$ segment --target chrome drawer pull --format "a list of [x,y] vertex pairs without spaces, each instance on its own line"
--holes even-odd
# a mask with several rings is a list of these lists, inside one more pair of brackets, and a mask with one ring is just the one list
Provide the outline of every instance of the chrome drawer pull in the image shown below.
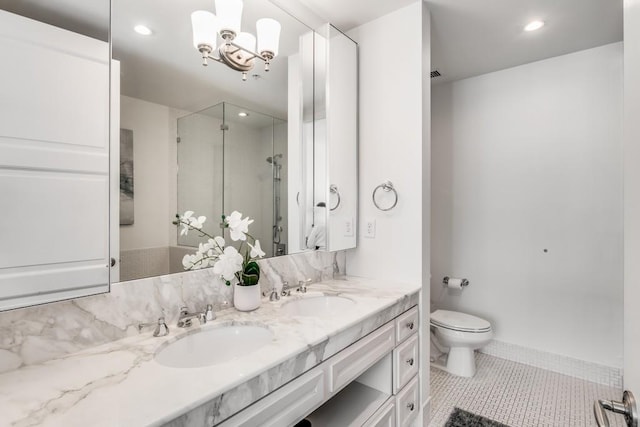
[[414,409],[414,405],[413,403],[409,403],[408,402],[407,407],[410,411],[413,411]]
[[406,324],[406,327],[411,330],[414,328],[414,322],[410,322]]
[[415,359],[411,358],[407,360],[406,359],[406,363],[410,365],[411,366],[413,366],[414,362],[414,360]]

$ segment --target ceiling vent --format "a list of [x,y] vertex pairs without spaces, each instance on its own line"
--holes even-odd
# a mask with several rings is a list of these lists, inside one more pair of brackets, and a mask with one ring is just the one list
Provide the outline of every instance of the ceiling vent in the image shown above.
[[431,71],[430,76],[431,78],[435,78],[441,76],[441,73],[437,70],[433,70],[435,71]]

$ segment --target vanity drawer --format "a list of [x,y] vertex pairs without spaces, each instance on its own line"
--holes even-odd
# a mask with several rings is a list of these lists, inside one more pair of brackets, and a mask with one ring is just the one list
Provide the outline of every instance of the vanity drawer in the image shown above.
[[398,394],[396,397],[396,427],[409,427],[418,414],[419,410],[419,394],[418,385],[419,385],[417,377],[416,377],[403,389]]
[[330,393],[335,393],[352,381],[394,348],[395,342],[393,322],[390,322],[352,345],[339,353],[327,361],[328,365],[328,387]]
[[400,315],[395,321],[396,327],[396,343],[399,343],[403,341],[418,330],[419,322],[418,310],[417,306]]
[[325,401],[324,386],[324,372],[320,367],[301,376],[265,397],[219,425],[221,427],[280,427],[294,424],[318,407]]
[[418,373],[419,361],[419,346],[418,335],[414,334],[413,336],[393,350],[394,382],[394,393],[401,389]]
[[363,426],[364,427],[396,427],[395,404],[395,399],[391,398],[371,416]]

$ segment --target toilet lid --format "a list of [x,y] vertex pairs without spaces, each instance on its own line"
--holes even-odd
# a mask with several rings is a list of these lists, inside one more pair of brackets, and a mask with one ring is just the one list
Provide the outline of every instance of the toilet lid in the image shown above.
[[482,332],[489,331],[491,327],[490,323],[483,319],[463,313],[445,310],[437,310],[431,314],[431,323],[435,325],[454,330],[465,332]]

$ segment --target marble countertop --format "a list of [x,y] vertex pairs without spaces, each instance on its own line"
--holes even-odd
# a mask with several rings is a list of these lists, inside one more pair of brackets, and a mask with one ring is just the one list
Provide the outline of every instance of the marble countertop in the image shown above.
[[[216,320],[205,325],[182,329],[170,324],[171,333],[166,337],[153,338],[150,331],[40,364],[27,366],[0,375],[0,426],[104,426],[199,425],[211,425],[225,419],[318,364],[418,303],[419,285],[352,277],[311,284],[307,294],[284,297],[278,302],[263,301],[261,307],[253,312],[243,313],[231,308],[218,312]],[[152,357],[163,344],[203,328],[213,328],[228,325],[262,325],[273,333],[272,342],[254,352],[216,365],[199,368],[171,368],[160,365]],[[355,303],[351,309],[330,318],[288,316],[280,310],[283,304],[294,299],[311,297],[318,294],[339,295],[352,299]]]

